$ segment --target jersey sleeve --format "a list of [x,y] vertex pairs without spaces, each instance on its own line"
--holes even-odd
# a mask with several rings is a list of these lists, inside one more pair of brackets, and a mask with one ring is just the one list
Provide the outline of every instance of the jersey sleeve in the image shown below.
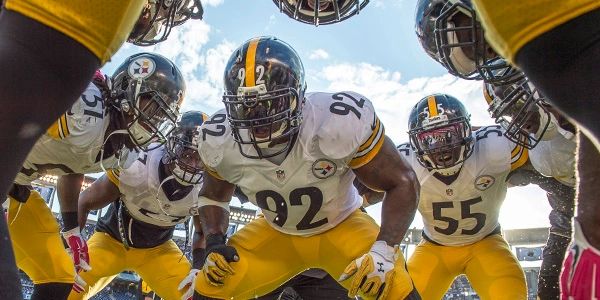
[[112,182],[115,186],[119,187],[120,181],[119,177],[120,175],[120,171],[117,169],[110,169],[105,173],[110,182]]
[[380,150],[385,138],[385,131],[383,125],[377,116],[371,102],[362,95],[352,92],[342,92],[334,94],[316,93],[310,96],[316,111],[320,114],[321,121],[316,123],[319,128],[315,130],[318,137],[320,150],[326,155],[334,159],[346,159],[350,168],[358,168],[370,162]]
[[48,129],[46,133],[51,137],[58,140],[67,139],[75,146],[85,147],[99,138],[100,138],[104,130],[103,126],[104,110],[104,103],[99,89],[91,82],[84,92],[70,108],[70,109],[59,117]]
[[493,164],[493,163],[507,165],[507,159],[510,164],[510,169],[514,170],[524,165],[528,160],[528,152],[526,148],[511,141],[504,136],[504,131],[499,125],[492,125],[480,128],[475,132],[474,137],[479,146],[480,150],[484,153],[484,158],[488,163]]
[[511,171],[516,169],[524,165],[527,161],[529,156],[528,155],[528,149],[520,145],[510,143],[513,147],[511,151]]

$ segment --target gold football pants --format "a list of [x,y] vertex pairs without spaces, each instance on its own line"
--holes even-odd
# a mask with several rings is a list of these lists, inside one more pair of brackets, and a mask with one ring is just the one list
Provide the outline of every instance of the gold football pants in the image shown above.
[[8,216],[9,229],[17,266],[27,274],[35,284],[50,283],[73,283],[75,274],[73,261],[66,251],[60,235],[59,225],[47,204],[37,191],[33,190],[25,203],[21,203],[10,197]]
[[482,300],[522,300],[527,300],[527,292],[524,274],[516,258],[511,251],[508,245],[501,235],[496,234],[487,237],[471,245],[453,247],[449,246],[440,246],[424,240],[418,245],[407,263],[410,274],[417,289],[424,300],[437,300],[442,298],[457,275],[465,274],[474,289]]
[[[236,273],[226,278],[224,285],[219,287],[213,286],[201,275],[197,278],[195,290],[202,295],[222,299],[249,299],[266,294],[301,272],[309,268],[321,268],[337,279],[351,261],[367,253],[374,242],[379,231],[379,227],[372,218],[365,213],[357,210],[341,223],[335,227],[323,233],[307,237],[285,234],[276,230],[261,217],[254,220],[233,235],[227,243],[237,249],[240,260],[231,264]],[[398,295],[402,293],[401,284],[395,280],[388,299],[400,299]],[[340,283],[347,289],[351,280]],[[404,264],[397,264],[395,268],[404,268]]]
[[[180,300],[182,295],[177,289],[179,284],[189,273],[191,266],[189,262],[175,243],[170,240],[156,247],[147,249],[135,248],[125,249],[124,245],[107,234],[102,232],[95,232],[88,241],[88,248],[92,270],[78,273],[89,286],[93,286],[102,278],[115,275],[125,270],[135,271],[161,298],[168,300]],[[86,290],[82,294],[72,291],[68,299],[71,300],[88,298],[94,296]],[[93,293],[100,290],[93,287]]]

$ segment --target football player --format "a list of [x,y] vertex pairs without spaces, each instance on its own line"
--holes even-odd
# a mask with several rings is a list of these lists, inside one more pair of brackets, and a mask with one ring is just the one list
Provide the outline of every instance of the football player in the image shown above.
[[[416,16],[416,32],[420,42],[427,54],[444,66],[452,74],[464,79],[482,80],[497,89],[516,91],[511,95],[516,96],[528,91],[530,96],[535,89],[524,75],[493,50],[484,37],[484,32],[478,20],[477,15],[470,2],[463,0],[420,0],[417,5]],[[548,200],[554,209],[551,215],[563,215],[568,217],[571,213],[573,200],[571,189],[556,182],[557,186],[548,182],[529,165],[518,170],[519,176],[509,175],[512,184],[536,183],[548,193]],[[557,299],[559,294],[555,283],[559,272],[552,257],[558,258],[564,241],[561,237],[551,234],[546,247],[546,253],[556,253],[557,256],[546,256],[547,261],[543,262],[540,274],[538,294],[543,299]],[[520,143],[527,148],[535,147],[549,124],[550,116],[544,113],[541,117],[548,116],[536,130],[534,134],[523,134],[524,129],[514,123],[510,127],[506,121],[502,124],[506,128],[505,136],[514,142]],[[538,149],[533,159],[542,164],[554,164],[552,156],[545,156],[549,152]],[[505,102],[501,109],[509,111],[520,109],[513,107],[513,102]],[[568,158],[574,156],[563,146],[562,152]],[[573,168],[567,168],[561,173],[573,174]],[[573,143],[566,143],[568,149]],[[573,181],[572,177],[562,179]],[[571,227],[567,221],[564,226]]]
[[[548,99],[550,103],[559,109],[579,125],[584,134],[580,134],[578,153],[578,203],[577,220],[574,233],[573,248],[565,262],[565,270],[561,282],[561,289],[564,296],[579,299],[597,299],[600,288],[600,281],[595,271],[600,265],[600,234],[597,229],[600,225],[600,207],[596,198],[600,191],[597,177],[600,155],[600,123],[597,119],[596,115],[600,107],[596,99],[600,98],[600,78],[597,74],[597,68],[600,64],[600,43],[597,37],[600,29],[600,2],[595,0],[571,0],[552,3],[545,1],[528,1],[517,4],[517,1],[495,1],[475,0],[483,25],[488,29],[487,37],[491,44],[503,55],[523,70]],[[596,149],[589,144],[591,140]]]
[[[154,12],[155,17],[143,18],[148,27],[159,28],[154,22],[164,22],[165,31],[187,18],[200,18],[199,0],[119,0],[99,1],[77,0],[72,1],[52,0],[5,0],[0,15],[0,68],[10,75],[0,79],[0,92],[6,104],[0,125],[0,164],[4,169],[0,178],[0,193],[6,193],[25,158],[37,140],[52,123],[75,102],[85,89],[95,71],[104,64],[128,37],[142,10]],[[0,297],[11,299],[21,299],[13,254],[8,244],[0,245],[0,282]],[[4,219],[0,218],[0,238],[8,241],[8,230]],[[182,8],[174,13],[161,14],[155,13],[168,7]],[[138,40],[152,39],[152,30],[142,30],[143,38]]]
[[500,208],[507,192],[506,178],[511,171],[523,165],[527,160],[527,149],[504,138],[500,126],[486,126],[472,133],[468,112],[459,100],[446,94],[434,94],[421,99],[413,108],[409,117],[409,129],[410,143],[399,145],[398,149],[413,167],[421,185],[419,209],[424,221],[423,240],[416,248],[407,265],[416,287],[424,299],[441,299],[457,275],[465,274],[481,299],[528,299],[524,274],[516,258],[502,236],[498,219]]
[[[212,298],[245,299],[266,294],[297,274],[311,267],[322,269],[341,281],[351,297],[360,294],[370,299],[420,299],[406,270],[403,257],[397,246],[414,216],[418,200],[418,183],[411,168],[399,155],[376,115],[370,101],[355,92],[305,94],[306,85],[303,65],[297,53],[288,44],[274,37],[258,37],[249,40],[232,53],[224,73],[225,94],[223,98],[226,108],[214,114],[202,127],[202,139],[199,150],[207,174],[199,200],[199,213],[206,239],[205,263],[195,282],[195,299]],[[236,184],[255,206],[261,207],[263,215],[235,233],[225,244],[229,202]],[[369,215],[360,210],[361,200],[352,184],[356,175],[370,188],[386,191],[383,207],[381,230]]]
[[498,52],[523,71],[548,99],[549,102],[575,121],[595,143],[600,150],[600,122],[597,122],[596,114],[600,109],[600,105],[595,100],[585,104],[581,103],[582,99],[600,99],[600,76],[595,75],[600,63],[600,41],[596,38],[600,31],[600,2],[596,0],[567,0],[556,3],[538,0],[521,2],[513,0],[509,1],[476,0],[472,2],[476,7],[482,23],[487,30],[486,35],[489,42]]
[[369,2],[369,0],[273,0],[281,12],[284,13],[291,18],[303,23],[312,24],[316,26],[321,25],[325,25],[337,23],[345,20],[359,13]]
[[[192,266],[172,239],[176,224],[188,222],[190,216],[196,212],[195,206],[202,182],[203,170],[197,150],[200,135],[199,126],[209,117],[200,111],[190,111],[183,114],[169,138],[167,144],[146,152],[141,152],[137,160],[129,167],[120,171],[110,170],[81,194],[79,205],[79,227],[85,226],[89,210],[99,209],[110,204],[108,211],[97,223],[96,231],[88,241],[91,270],[78,273],[88,285],[92,286],[101,278],[109,276],[114,277],[124,270],[134,270],[162,299],[181,299],[182,295],[178,289],[179,284],[188,274]],[[94,294],[84,295],[89,288],[78,286],[76,282],[68,299],[87,299]]]
[[[147,149],[153,141],[164,141],[174,126],[185,91],[185,85],[182,75],[173,63],[160,55],[149,53],[141,53],[130,56],[117,69],[111,79],[99,74],[70,109],[59,118],[36,143],[16,177],[9,195],[8,223],[17,264],[34,281],[34,291],[32,299],[65,299],[71,288],[75,275],[73,263],[77,269],[89,270],[87,248],[81,236],[77,220],[77,202],[84,174],[100,172],[104,169],[117,169],[127,164],[128,158],[137,156],[127,154],[136,148]],[[58,224],[52,213],[39,193],[31,188],[31,182],[45,174],[58,175],[57,190],[64,226],[62,234],[72,258],[67,253],[60,236]],[[33,246],[32,242],[46,245],[42,247]]]
[[533,183],[541,187],[546,191],[552,210],[549,216],[551,226],[549,238],[543,253],[543,259],[538,282],[538,295],[540,299],[559,299],[559,281],[560,267],[564,258],[571,236],[571,220],[573,216],[575,189],[575,151],[576,147],[575,136],[576,131],[574,126],[554,108],[546,103],[537,90],[527,79],[514,84],[498,86],[491,84],[485,84],[484,95],[488,103],[491,117],[506,130],[505,136],[511,140],[529,149],[530,169],[521,168],[510,174],[509,183],[517,185],[523,185]]

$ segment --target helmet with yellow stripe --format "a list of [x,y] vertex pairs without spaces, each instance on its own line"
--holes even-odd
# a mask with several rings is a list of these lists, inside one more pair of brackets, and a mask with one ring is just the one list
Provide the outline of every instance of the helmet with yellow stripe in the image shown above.
[[293,143],[293,138],[298,131],[302,120],[302,108],[306,86],[304,68],[300,57],[290,45],[274,37],[258,37],[249,40],[233,52],[226,66],[224,76],[224,83],[225,89],[223,99],[226,108],[228,120],[231,126],[233,137],[238,144],[241,154],[250,158],[260,158],[276,156],[287,151]]
[[413,108],[409,117],[409,133],[411,146],[414,148],[419,162],[428,169],[434,169],[442,175],[453,175],[459,171],[463,163],[473,153],[473,140],[471,132],[470,116],[462,103],[454,97],[444,94],[435,94],[422,98]]
[[312,24],[316,26],[337,23],[356,15],[369,3],[369,0],[273,0],[280,10],[291,18],[303,23]]
[[176,128],[173,130],[168,138],[167,147],[167,154],[163,158],[163,163],[170,166],[172,173],[179,182],[185,185],[190,184],[198,184],[202,179],[203,171],[203,167],[198,150],[198,145],[200,137],[200,126],[209,118],[206,114],[200,111],[187,111],[182,114],[177,122]]

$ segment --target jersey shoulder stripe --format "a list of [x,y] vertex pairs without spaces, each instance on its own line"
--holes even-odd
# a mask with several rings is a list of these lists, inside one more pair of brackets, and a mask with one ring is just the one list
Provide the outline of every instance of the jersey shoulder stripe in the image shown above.
[[520,145],[515,145],[511,152],[511,170],[514,170],[522,166],[527,162],[528,158],[528,150],[524,147]]
[[57,120],[48,128],[46,133],[51,137],[58,140],[63,139],[69,136],[70,132],[69,133],[68,122],[66,116],[66,114],[62,114],[58,120]]
[[385,130],[383,125],[375,115],[375,121],[372,132],[368,139],[360,146],[356,154],[349,163],[350,167],[355,169],[360,167],[366,164],[372,160],[381,148],[385,139]]
[[111,181],[115,186],[119,187],[120,181],[119,177],[120,175],[120,171],[116,169],[109,169],[111,170],[107,170],[106,175],[110,182]]

